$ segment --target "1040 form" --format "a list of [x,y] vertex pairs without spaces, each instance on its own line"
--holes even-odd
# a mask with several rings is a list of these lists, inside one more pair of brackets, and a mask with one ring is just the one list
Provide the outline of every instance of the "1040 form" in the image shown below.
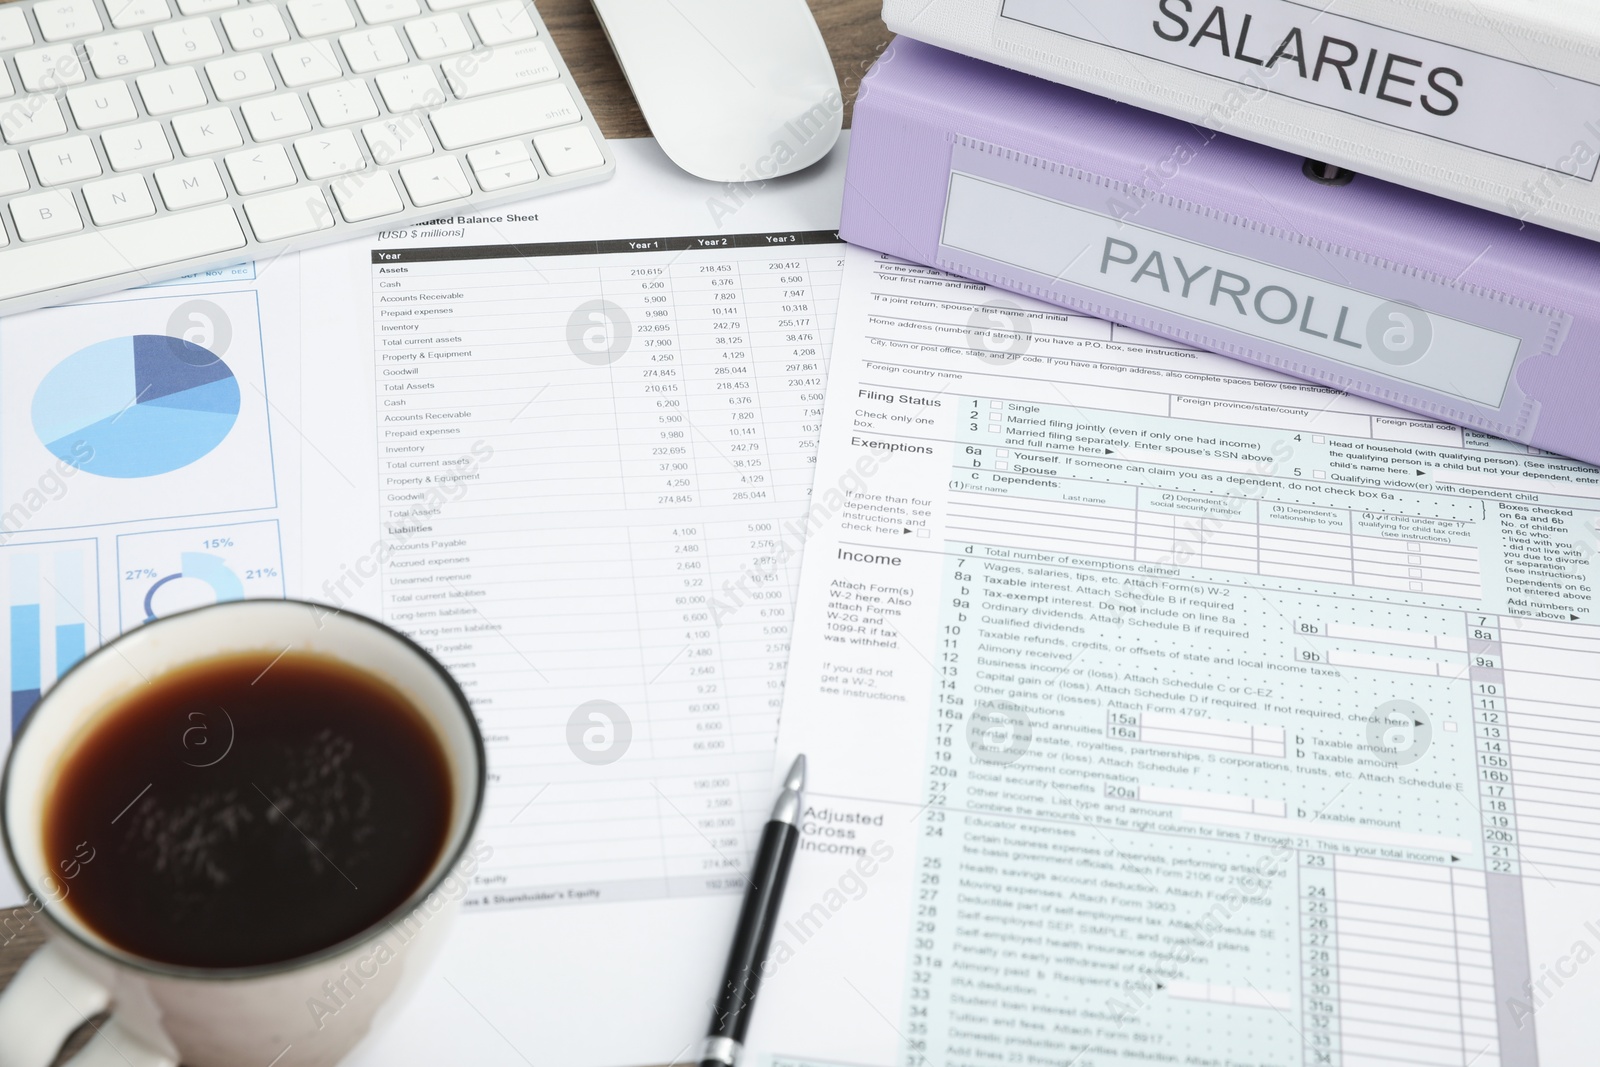
[[1138,1064],[1517,1067],[1584,1062],[1597,1037],[1592,1006],[1600,989],[1600,723],[1600,628],[1594,626],[1600,481],[1592,468],[1140,335],[886,257],[848,252],[778,760],[805,750],[815,770],[802,855],[774,950],[769,1004],[751,1044],[781,1064]]

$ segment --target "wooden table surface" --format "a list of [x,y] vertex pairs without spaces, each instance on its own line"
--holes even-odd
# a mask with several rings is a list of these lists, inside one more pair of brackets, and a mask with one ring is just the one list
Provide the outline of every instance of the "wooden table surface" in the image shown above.
[[[645,137],[651,134],[600,27],[590,0],[536,0],[536,4],[560,53],[566,61],[606,137],[611,138]],[[880,18],[878,0],[808,0],[830,51],[846,103],[845,126],[849,125],[854,99],[862,76],[892,37]],[[22,963],[42,942],[37,925],[31,925],[0,949],[0,987],[9,982]],[[88,1027],[63,1053],[62,1061],[85,1040]]]

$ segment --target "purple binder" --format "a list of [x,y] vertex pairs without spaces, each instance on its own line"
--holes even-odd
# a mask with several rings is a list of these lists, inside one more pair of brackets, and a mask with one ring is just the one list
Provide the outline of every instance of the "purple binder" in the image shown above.
[[1600,452],[1600,245],[1361,176],[1329,175],[1301,158],[902,38],[893,42],[864,81],[854,117],[841,231],[848,241],[1487,433],[1599,464]]

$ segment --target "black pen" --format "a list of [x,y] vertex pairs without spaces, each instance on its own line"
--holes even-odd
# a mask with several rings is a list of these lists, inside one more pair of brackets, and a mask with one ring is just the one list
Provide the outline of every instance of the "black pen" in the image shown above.
[[740,1056],[787,879],[800,836],[799,827],[806,770],[806,757],[800,754],[792,765],[763,832],[750,875],[723,981],[700,1060],[700,1067],[734,1067]]

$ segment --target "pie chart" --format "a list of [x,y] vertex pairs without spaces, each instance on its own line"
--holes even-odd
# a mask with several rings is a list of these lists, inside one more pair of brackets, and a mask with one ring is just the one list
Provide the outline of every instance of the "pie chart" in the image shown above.
[[240,410],[239,382],[221,358],[203,347],[183,339],[160,335],[133,335],[99,342],[73,353],[48,372],[35,391],[31,412],[34,430],[49,451],[63,461],[88,473],[111,478],[141,478],[164,474],[191,464],[216,448],[234,427]]
[[242,582],[224,559],[208,553],[184,552],[180,556],[181,570],[160,578],[150,586],[142,601],[147,622],[187,607],[196,607],[208,602],[203,596],[208,593],[218,602],[244,599],[245,592]]

